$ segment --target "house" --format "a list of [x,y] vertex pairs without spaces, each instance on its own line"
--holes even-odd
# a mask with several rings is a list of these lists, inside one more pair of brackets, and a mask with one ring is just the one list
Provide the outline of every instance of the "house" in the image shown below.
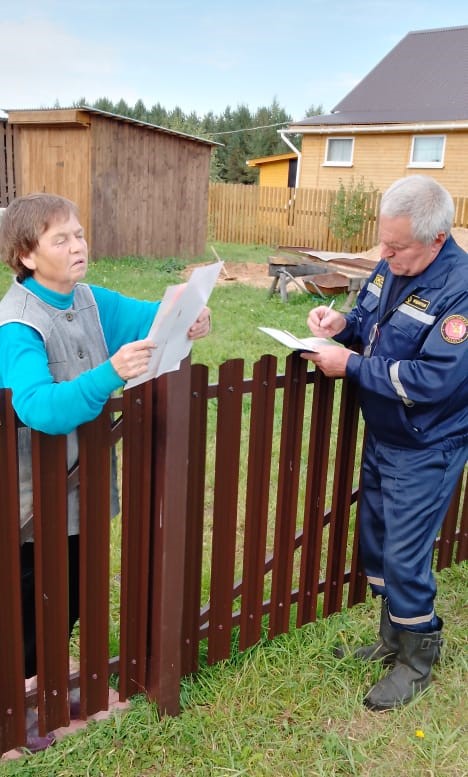
[[362,179],[381,191],[385,190],[395,179],[416,173],[429,174],[447,188],[453,196],[468,197],[468,26],[409,32],[357,86],[338,103],[330,114],[313,116],[291,124],[281,132],[287,135],[298,133],[302,136],[302,147],[299,159],[299,186],[317,189],[338,189],[341,182],[345,185]]
[[259,170],[259,178],[258,182],[260,186],[281,187],[295,187],[297,166],[298,154],[293,152],[289,153],[268,156],[247,160],[247,165],[251,167],[257,167]]
[[84,106],[70,109],[8,110],[8,124],[13,133],[16,196],[41,191],[60,194],[76,202],[89,244],[91,257],[138,255],[152,257],[192,257],[204,253],[206,239],[210,154],[216,143],[165,128]]

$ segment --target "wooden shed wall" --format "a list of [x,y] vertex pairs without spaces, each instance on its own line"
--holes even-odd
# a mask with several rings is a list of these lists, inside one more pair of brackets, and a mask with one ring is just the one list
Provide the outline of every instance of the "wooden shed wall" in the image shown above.
[[[362,134],[355,135],[354,156],[352,167],[324,166],[327,135],[303,135],[300,188],[339,189],[340,178],[346,186],[354,177],[355,183],[362,177],[382,192],[396,179],[417,173],[429,175],[439,181],[454,196],[468,197],[468,130],[454,132],[434,132],[446,136],[444,168],[417,168],[408,166],[410,157],[413,132],[402,133]],[[343,132],[343,137],[351,137],[352,133]]]
[[89,168],[89,129],[85,126],[80,127],[63,124],[55,126],[37,124],[39,125],[16,125],[15,130],[16,148],[21,148],[18,161],[19,173],[17,185],[17,195],[23,195],[35,192],[55,193],[68,198],[77,203],[80,211],[80,219],[88,237],[90,233]]
[[289,159],[285,160],[273,161],[272,162],[259,165],[259,186],[281,186],[288,187],[289,165]]
[[136,255],[157,257],[178,256],[192,257],[204,253],[206,237],[209,170],[211,146],[154,130],[98,116],[91,116],[91,191],[92,213],[91,235],[93,257]]

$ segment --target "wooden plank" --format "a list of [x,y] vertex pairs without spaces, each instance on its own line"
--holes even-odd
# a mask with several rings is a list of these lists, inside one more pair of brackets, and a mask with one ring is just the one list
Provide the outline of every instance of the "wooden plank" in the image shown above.
[[264,566],[266,550],[273,429],[275,399],[276,358],[264,355],[254,366],[250,426],[246,497],[241,606],[239,648],[243,650],[258,641],[261,635],[261,620],[263,612]]
[[109,577],[111,465],[110,436],[110,411],[108,405],[94,421],[82,426],[79,431],[80,493],[80,713],[85,720],[88,715],[108,708],[109,615]]
[[204,530],[205,491],[208,404],[207,400],[208,388],[208,368],[203,365],[193,365],[191,372],[191,396],[187,499],[187,513],[188,519],[184,571],[184,599],[182,643],[182,675],[197,671],[198,667],[200,618],[203,553]]
[[33,431],[31,435],[32,449],[33,502],[34,520],[36,637],[39,734],[43,735],[69,722],[68,693],[69,654],[68,591],[67,482],[67,440],[64,435],[52,436]]
[[336,456],[331,516],[330,521],[327,568],[323,613],[326,616],[341,610],[345,571],[350,510],[356,449],[357,430],[359,415],[359,406],[357,396],[357,387],[348,381],[343,381],[342,387]]
[[233,359],[221,365],[219,372],[218,406],[216,437],[215,488],[214,492],[210,602],[210,617],[208,637],[208,664],[230,656],[232,620],[232,596],[234,577],[236,541],[240,443],[241,438],[243,359]]
[[329,379],[317,368],[314,372],[314,382],[306,484],[303,533],[297,620],[298,627],[316,619],[321,567],[322,543],[329,457],[335,381]]
[[16,419],[11,402],[11,391],[0,390],[0,470],[2,474],[0,490],[2,509],[0,513],[0,595],[2,603],[0,610],[0,685],[2,703],[0,707],[0,754],[26,742],[25,724],[23,632],[21,612],[20,575],[19,497],[18,482]]
[[287,357],[284,393],[278,481],[272,584],[269,636],[272,637],[288,631],[289,625],[291,584],[294,558],[296,518],[298,498],[298,489],[300,470],[301,448],[307,365],[307,361],[300,358],[299,353],[292,353]]
[[153,399],[151,382],[147,382],[124,392],[123,402],[122,485],[122,543],[121,576],[120,641],[120,672],[119,695],[121,702],[146,686],[146,648],[148,621],[148,595],[150,527],[152,460],[152,423]]
[[151,529],[148,642],[146,688],[150,699],[156,701],[161,714],[177,715],[180,710],[181,645],[184,592],[183,578],[186,528],[188,437],[190,396],[189,359],[184,359],[178,372],[167,373],[153,383],[155,410],[153,414],[153,458],[154,462]]

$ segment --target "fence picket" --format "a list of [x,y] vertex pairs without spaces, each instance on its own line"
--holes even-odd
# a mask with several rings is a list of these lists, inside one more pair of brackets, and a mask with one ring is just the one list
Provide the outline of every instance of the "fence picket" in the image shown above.
[[298,495],[302,433],[304,410],[307,363],[297,352],[287,356],[284,394],[278,482],[272,585],[269,631],[270,638],[289,630],[290,598],[294,556],[296,518]]
[[213,511],[212,561],[210,599],[210,614],[208,636],[208,663],[230,657],[232,620],[232,596],[235,562],[240,443],[242,408],[242,398],[243,360],[237,359],[222,364],[219,372],[218,405],[216,440],[215,486]]
[[271,356],[265,356],[254,365],[249,444],[244,543],[241,606],[239,647],[242,651],[260,639],[263,604],[265,555],[266,551],[271,459],[274,414],[276,371],[277,359]]
[[36,615],[37,684],[38,702],[39,732],[43,736],[47,732],[67,723],[69,719],[68,694],[69,661],[68,578],[67,495],[67,474],[66,437],[62,435],[54,437],[31,431],[34,525],[35,605]]

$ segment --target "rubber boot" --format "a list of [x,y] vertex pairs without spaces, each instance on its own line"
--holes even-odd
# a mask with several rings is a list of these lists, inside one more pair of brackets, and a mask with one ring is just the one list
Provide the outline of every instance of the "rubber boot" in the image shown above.
[[[388,614],[387,599],[382,599],[379,631],[380,639],[368,646],[362,646],[352,651],[352,656],[365,661],[377,661],[381,660],[385,665],[394,665],[399,647],[399,640],[398,636],[400,632],[392,626]],[[336,648],[334,651],[335,656],[341,658],[346,655],[346,651],[342,648]]]
[[429,633],[420,633],[408,631],[399,631],[399,638],[400,646],[394,668],[370,690],[364,700],[364,704],[370,709],[380,711],[388,710],[404,705],[410,701],[430,684],[432,677],[431,668],[439,660],[442,643],[441,630]]
[[40,736],[38,732],[38,720],[37,715],[33,710],[29,708],[26,714],[26,729],[27,739],[26,744],[23,749],[32,753],[36,753],[44,750],[53,745],[56,741],[55,735],[53,733],[49,733],[44,736]]

